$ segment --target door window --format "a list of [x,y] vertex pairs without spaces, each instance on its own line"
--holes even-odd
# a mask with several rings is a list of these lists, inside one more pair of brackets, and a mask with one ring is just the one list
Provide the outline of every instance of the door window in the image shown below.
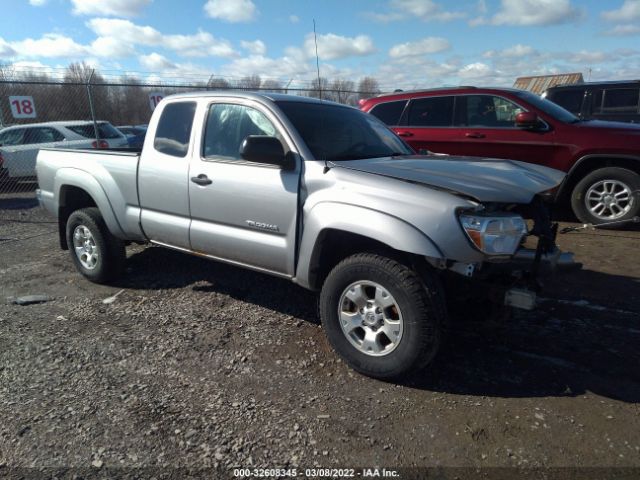
[[14,146],[23,144],[25,129],[16,129],[0,133],[0,145],[5,146]]
[[36,144],[53,143],[58,141],[62,141],[65,137],[59,132],[51,128],[29,128],[27,132],[24,144]]
[[454,100],[453,96],[443,96],[441,97],[432,97],[417,99],[411,102],[408,122],[410,127],[448,127],[452,125],[453,108]]
[[154,148],[158,151],[165,154],[176,157],[185,157],[187,154],[196,106],[196,102],[176,102],[167,104],[163,110],[156,131],[156,135],[154,141]]
[[399,125],[400,117],[406,105],[407,100],[387,102],[376,105],[370,112],[372,114],[381,120],[381,121],[390,126]]
[[203,145],[203,157],[207,158],[216,157],[222,157],[228,160],[241,160],[240,151],[241,144],[247,136],[255,135],[277,136],[282,142],[282,138],[273,124],[264,114],[253,108],[241,105],[223,104],[212,104],[209,109]]
[[456,119],[456,126],[483,127],[502,127],[504,128],[515,127],[515,119],[516,115],[524,110],[519,106],[512,102],[501,97],[486,95],[466,95],[457,98],[458,105]]

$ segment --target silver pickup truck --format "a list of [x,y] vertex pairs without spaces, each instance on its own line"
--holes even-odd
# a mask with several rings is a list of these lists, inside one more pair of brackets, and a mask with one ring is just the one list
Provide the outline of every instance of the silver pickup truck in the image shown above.
[[[487,301],[510,307],[533,308],[540,275],[560,263],[571,264],[570,254],[560,254],[554,243],[555,231],[543,199],[564,180],[561,172],[535,165],[512,161],[417,154],[377,119],[354,108],[314,99],[276,94],[213,92],[166,97],[154,112],[141,153],[86,150],[42,149],[37,160],[40,203],[58,218],[61,248],[68,249],[79,272],[93,282],[110,282],[124,270],[126,243],[151,243],[287,278],[305,288],[319,291],[319,313],[331,346],[356,370],[373,377],[392,378],[429,364],[438,349],[447,318],[447,308],[465,305],[467,316],[487,316]],[[539,236],[536,249],[524,249],[523,244],[527,235]]]

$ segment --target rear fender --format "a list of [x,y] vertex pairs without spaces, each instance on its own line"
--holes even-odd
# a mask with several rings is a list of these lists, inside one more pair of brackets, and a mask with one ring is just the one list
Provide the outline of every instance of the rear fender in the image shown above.
[[101,214],[109,231],[115,236],[122,239],[126,238],[125,234],[116,216],[113,208],[104,190],[97,180],[90,174],[82,170],[71,168],[62,168],[57,170],[54,182],[54,187],[56,203],[54,205],[55,211],[58,212],[60,207],[65,207],[65,195],[62,193],[65,186],[72,186],[84,191],[93,199]]

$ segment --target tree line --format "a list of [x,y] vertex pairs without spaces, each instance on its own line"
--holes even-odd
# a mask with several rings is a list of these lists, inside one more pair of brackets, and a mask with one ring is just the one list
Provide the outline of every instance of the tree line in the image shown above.
[[[149,95],[154,92],[163,96],[191,90],[213,90],[218,89],[255,90],[278,93],[290,93],[328,100],[355,106],[359,100],[381,93],[378,81],[372,77],[365,77],[356,82],[343,79],[316,78],[306,87],[292,87],[288,84],[271,78],[264,79],[256,74],[234,79],[212,75],[207,81],[198,81],[175,85],[145,83],[137,77],[124,75],[115,80],[105,78],[100,71],[83,62],[70,64],[64,71],[62,78],[54,78],[48,74],[35,71],[16,72],[10,67],[0,67],[0,124],[30,123],[63,120],[91,120],[93,107],[96,119],[110,121],[113,125],[147,124],[151,114]],[[33,96],[37,115],[36,119],[14,119],[11,114],[8,96]]]

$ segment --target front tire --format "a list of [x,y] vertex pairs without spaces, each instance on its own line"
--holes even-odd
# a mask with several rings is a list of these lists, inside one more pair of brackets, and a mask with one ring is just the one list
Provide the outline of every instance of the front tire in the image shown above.
[[439,348],[445,314],[443,290],[437,278],[428,272],[421,278],[416,272],[405,265],[389,258],[374,254],[363,253],[351,256],[342,261],[331,271],[323,285],[320,297],[320,315],[328,340],[339,355],[354,369],[368,376],[381,379],[392,379],[425,366],[430,363]]
[[593,171],[582,179],[574,188],[571,198],[572,209],[577,218],[584,223],[598,224],[628,220],[640,214],[640,175],[628,169],[617,167],[607,167]]
[[96,283],[106,283],[116,278],[123,270],[126,257],[124,242],[111,234],[106,225],[102,216],[97,208],[92,207],[75,211],[69,217],[66,226],[66,239],[73,262],[79,272],[89,280]]

